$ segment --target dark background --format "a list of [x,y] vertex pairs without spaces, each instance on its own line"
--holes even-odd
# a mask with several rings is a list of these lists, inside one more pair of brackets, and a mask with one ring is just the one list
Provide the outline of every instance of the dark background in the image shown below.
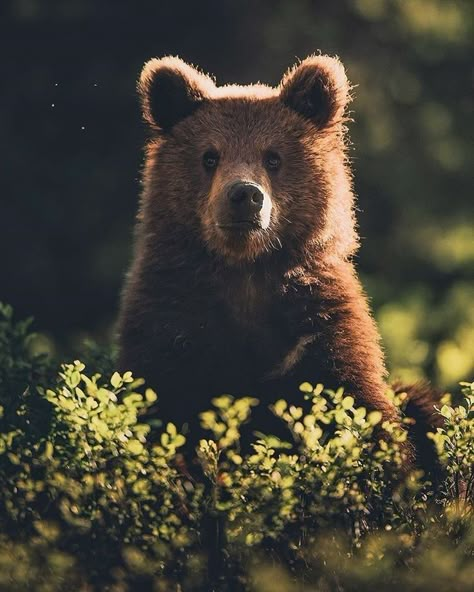
[[110,338],[122,279],[130,257],[132,229],[140,186],[141,148],[145,137],[135,93],[135,83],[143,62],[152,57],[174,53],[216,75],[219,83],[260,81],[276,85],[287,66],[315,51],[340,55],[357,90],[351,135],[362,244],[358,265],[379,320],[392,371],[406,379],[426,375],[445,387],[470,376],[474,355],[474,212],[469,180],[472,175],[472,44],[472,2],[451,0],[229,1],[181,1],[3,0],[0,6],[0,41],[2,82],[0,93],[0,299],[13,304],[19,316],[33,314],[48,346],[66,352],[87,334],[100,340]]

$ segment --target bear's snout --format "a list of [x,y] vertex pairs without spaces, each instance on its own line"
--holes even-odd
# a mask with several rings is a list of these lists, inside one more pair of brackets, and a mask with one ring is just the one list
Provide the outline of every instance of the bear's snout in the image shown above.
[[247,181],[238,181],[233,183],[223,191],[216,205],[216,220],[217,226],[223,229],[250,230],[254,228],[264,229],[268,227],[270,219],[271,201],[264,191],[258,184]]
[[227,217],[230,224],[255,223],[258,219],[263,206],[264,198],[263,191],[257,185],[246,182],[237,182],[230,187],[227,196],[228,203],[227,210],[228,210]]

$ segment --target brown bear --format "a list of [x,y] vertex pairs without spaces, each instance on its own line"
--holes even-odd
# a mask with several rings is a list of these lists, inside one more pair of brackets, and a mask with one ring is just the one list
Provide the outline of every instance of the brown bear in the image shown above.
[[138,82],[144,117],[151,130],[143,176],[143,190],[138,218],[134,259],[123,292],[119,322],[120,367],[132,371],[158,390],[161,416],[179,423],[193,421],[215,396],[225,393],[257,396],[264,406],[280,397],[293,398],[301,381],[320,382],[331,388],[342,386],[356,398],[357,404],[381,411],[384,418],[397,419],[397,410],[386,395],[386,372],[378,333],[351,258],[358,248],[351,174],[347,156],[346,111],[351,95],[343,64],[336,58],[320,55],[308,57],[286,73],[276,89],[262,84],[217,86],[212,79],[174,56],[148,61]]

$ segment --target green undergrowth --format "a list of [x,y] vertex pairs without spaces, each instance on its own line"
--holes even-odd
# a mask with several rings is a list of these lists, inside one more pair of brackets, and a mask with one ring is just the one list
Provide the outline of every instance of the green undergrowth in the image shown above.
[[[474,383],[462,383],[463,403],[454,406],[447,395],[439,411],[445,422],[432,436],[446,480],[434,489],[419,470],[408,471],[402,451],[407,433],[399,425],[383,422],[380,413],[356,407],[353,397],[306,383],[287,400],[276,400],[271,410],[287,428],[287,442],[258,432],[249,453],[240,448],[240,432],[258,401],[252,398],[235,399],[226,394],[214,400],[212,409],[201,413],[202,437],[196,451],[190,450],[176,426],[170,423],[157,429],[146,422],[151,407],[159,415],[159,397],[138,378],[113,371],[113,360],[96,350],[85,355],[87,366],[81,360],[59,365],[32,352],[29,322],[14,322],[11,307],[0,306],[0,591],[21,591],[223,591],[288,592],[305,591],[469,591],[474,580],[472,501],[474,485]],[[404,395],[390,394],[403,409]]]

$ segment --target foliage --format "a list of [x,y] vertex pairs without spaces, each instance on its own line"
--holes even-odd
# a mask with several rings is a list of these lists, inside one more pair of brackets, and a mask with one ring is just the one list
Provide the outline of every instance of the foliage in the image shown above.
[[[54,371],[53,364],[47,359],[46,355],[35,355],[32,351],[32,346],[35,336],[29,329],[33,319],[26,319],[19,322],[13,322],[13,307],[0,303],[0,400],[3,407],[3,413],[0,417],[0,425],[2,430],[21,430],[33,433],[44,430],[49,421],[49,406],[38,400],[35,391],[37,385],[45,384],[54,378]],[[30,404],[33,397],[35,404]]]
[[[213,409],[201,413],[203,436],[194,455],[175,426],[169,422],[158,434],[146,419],[159,403],[155,394],[129,372],[104,376],[89,371],[81,361],[63,364],[57,375],[45,371],[47,361],[28,352],[29,335],[25,323],[14,323],[9,307],[0,308],[0,358],[3,364],[0,400],[3,415],[0,433],[0,590],[54,592],[66,589],[123,591],[132,590],[183,591],[206,590],[276,591],[317,590],[469,590],[474,574],[474,533],[472,515],[474,447],[474,384],[463,383],[464,405],[454,406],[447,400],[439,411],[446,421],[432,436],[447,477],[439,491],[433,491],[418,470],[407,470],[404,464],[405,431],[398,425],[382,421],[380,413],[356,407],[353,397],[306,383],[300,386],[299,405],[278,399],[272,407],[273,414],[287,426],[288,442],[267,434],[256,434],[249,449],[242,445],[242,432],[257,401],[252,398],[235,399],[226,394],[213,400]],[[33,418],[40,409],[46,419],[33,430],[24,418]],[[25,378],[31,381],[28,398],[23,400]],[[392,395],[402,408],[404,395]],[[7,411],[16,397],[23,402]]]

